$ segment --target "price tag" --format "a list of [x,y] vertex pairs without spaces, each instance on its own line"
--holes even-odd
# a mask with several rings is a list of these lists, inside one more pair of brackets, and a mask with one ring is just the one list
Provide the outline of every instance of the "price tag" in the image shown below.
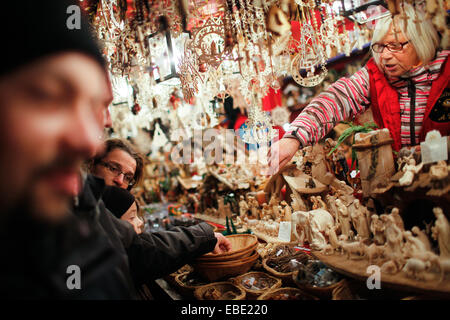
[[420,144],[421,148],[421,156],[423,164],[432,163],[442,160],[446,161],[448,159],[447,144],[447,137],[441,137],[440,132],[436,130],[434,130],[427,133],[425,141]]
[[280,241],[289,242],[290,242],[291,238],[291,222],[289,221],[281,221],[279,227],[279,231],[278,238]]

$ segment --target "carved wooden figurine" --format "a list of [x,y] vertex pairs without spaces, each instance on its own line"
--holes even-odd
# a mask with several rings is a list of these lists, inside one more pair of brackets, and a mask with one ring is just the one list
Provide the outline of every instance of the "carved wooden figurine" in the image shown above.
[[442,209],[438,207],[433,208],[433,212],[436,218],[435,224],[432,228],[432,238],[438,241],[440,257],[443,258],[450,258],[450,226],[448,221],[444,214]]
[[[320,250],[324,248],[327,244],[327,240],[324,236],[326,230],[334,226],[334,219],[328,211],[321,209],[317,209],[306,212],[302,211],[293,212],[292,217],[292,229],[295,236],[303,243],[302,241],[307,240],[311,247],[316,250]],[[299,225],[302,230],[300,236],[297,232],[297,225]]]
[[407,186],[411,185],[414,179],[415,175],[419,173],[423,166],[423,163],[416,165],[416,162],[414,158],[410,158],[408,163],[404,166],[402,170],[404,174],[399,180],[399,184],[402,186]]
[[337,199],[336,202],[337,207],[338,211],[338,220],[340,224],[341,228],[341,234],[346,238],[344,239],[348,239],[350,238],[351,224],[351,218],[349,214],[348,210],[344,203],[339,199]]
[[351,207],[350,205],[351,211],[351,216],[353,223],[353,225],[360,239],[369,239],[370,237],[369,225],[367,219],[366,211],[367,209],[363,206],[361,205],[359,200],[355,199],[352,205]]
[[240,196],[239,207],[239,212],[240,216],[242,219],[247,216],[249,210],[249,206],[243,195]]
[[384,233],[385,227],[383,222],[378,215],[375,214],[371,216],[370,232],[371,231],[372,233],[374,242],[379,245],[383,245],[386,241]]

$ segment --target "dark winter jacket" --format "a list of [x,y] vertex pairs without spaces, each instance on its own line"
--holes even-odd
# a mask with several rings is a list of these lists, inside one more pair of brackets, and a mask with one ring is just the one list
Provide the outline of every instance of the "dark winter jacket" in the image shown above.
[[105,187],[103,180],[90,175],[86,178],[82,194],[79,198],[79,204],[75,209],[75,214],[81,218],[89,220],[92,227],[107,238],[112,246],[121,257],[120,272],[123,276],[123,282],[127,284],[131,293],[136,294],[135,288],[152,280],[175,271],[186,263],[190,263],[196,257],[213,250],[217,242],[212,228],[208,223],[203,223],[190,227],[179,227],[169,231],[150,233],[136,234],[132,226],[128,222],[118,219],[106,209],[103,202],[100,198]]
[[23,210],[19,210],[0,226],[0,250],[3,256],[0,266],[0,298],[5,299],[132,299],[127,286],[119,272],[120,257],[108,242],[106,238],[102,236],[85,221],[70,214],[62,222],[51,224],[42,222],[32,218]]

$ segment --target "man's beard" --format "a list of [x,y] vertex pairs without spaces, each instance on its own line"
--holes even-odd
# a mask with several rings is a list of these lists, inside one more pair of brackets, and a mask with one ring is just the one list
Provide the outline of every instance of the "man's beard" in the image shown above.
[[33,171],[26,183],[24,189],[21,193],[16,202],[9,211],[13,214],[23,214],[38,220],[42,220],[50,222],[56,222],[67,215],[70,211],[73,199],[77,192],[75,184],[74,187],[73,196],[55,192],[45,183],[45,178],[49,175],[58,171],[80,169],[81,160],[76,160],[67,156],[62,156],[48,164],[41,166]]

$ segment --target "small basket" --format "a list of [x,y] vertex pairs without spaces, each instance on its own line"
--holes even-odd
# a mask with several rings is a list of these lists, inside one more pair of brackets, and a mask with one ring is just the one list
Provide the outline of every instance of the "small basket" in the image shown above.
[[355,300],[356,298],[355,294],[354,294],[350,284],[346,279],[343,279],[343,280],[339,282],[337,286],[332,290],[332,300]]
[[223,258],[224,257],[234,256],[236,259],[236,255],[244,251],[248,251],[251,248],[256,248],[258,243],[258,239],[255,235],[247,234],[237,234],[233,235],[229,235],[225,237],[231,242],[231,250],[227,252],[219,254],[207,253],[200,258],[209,258],[213,259],[217,257]]
[[[281,287],[282,283],[281,279],[275,277],[264,272],[252,271],[231,279],[230,280],[235,284],[245,290],[247,299],[253,300],[257,298],[261,295],[269,290],[275,289]],[[262,288],[257,290],[248,288],[242,282],[249,277],[253,277],[257,279],[266,278],[272,283],[268,287]]]
[[175,283],[180,292],[184,297],[189,298],[193,298],[194,296],[193,294],[194,290],[206,284],[202,283],[197,285],[190,285],[186,284],[183,280],[187,279],[185,278],[196,274],[193,272],[190,272],[186,273],[178,274],[175,278]]
[[253,254],[254,249],[255,250],[256,246],[257,245],[249,247],[247,249],[231,254],[225,255],[219,254],[213,255],[209,255],[211,254],[204,255],[196,259],[196,263],[207,263],[211,262],[212,263],[219,262],[234,261],[248,257]]
[[[281,288],[273,289],[263,294],[256,299],[258,300],[319,300],[318,298],[304,292],[298,288],[288,287],[283,287],[285,288]],[[294,299],[277,299],[277,296],[281,295],[285,295],[286,294],[292,297],[296,295],[299,295]]]
[[[194,293],[194,297],[198,300],[244,300],[246,296],[246,293],[243,288],[232,283],[227,281],[222,282],[217,282],[205,285],[195,289]],[[209,291],[211,292],[212,289],[218,296],[217,299],[205,297],[205,294]],[[235,295],[234,297],[227,299],[227,297],[223,297],[224,294],[229,291],[232,291]],[[219,298],[219,294],[220,296],[222,298]]]
[[284,286],[290,286],[294,284],[292,280],[292,277],[293,271],[286,273],[279,272],[267,265],[267,260],[268,262],[269,258],[265,258],[262,262],[263,268],[269,273],[275,277],[281,279]]
[[164,277],[165,280],[172,285],[176,286],[177,285],[175,279],[179,274],[183,274],[192,272],[193,271],[193,267],[188,264],[185,265],[176,271]]
[[298,280],[298,275],[299,271],[297,270],[293,272],[292,276],[292,280],[296,285],[297,287],[303,291],[311,294],[320,298],[321,299],[328,300],[332,299],[333,295],[333,290],[338,287],[342,285],[345,281],[345,279],[341,279],[341,280],[329,286],[323,287],[314,286],[303,283]]
[[213,263],[202,263],[194,264],[194,270],[202,277],[210,281],[215,281],[224,278],[228,276],[233,276],[240,275],[244,273],[248,272],[255,263],[259,256],[258,252],[254,252],[251,256],[237,261],[232,261]]

